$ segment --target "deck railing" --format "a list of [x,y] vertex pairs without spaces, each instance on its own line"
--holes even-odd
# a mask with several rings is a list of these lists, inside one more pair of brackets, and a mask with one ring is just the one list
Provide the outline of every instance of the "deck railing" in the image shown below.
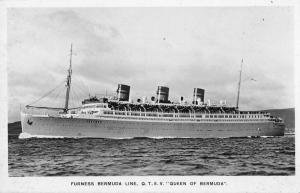
[[216,114],[214,113],[197,113],[193,112],[185,113],[171,113],[153,112],[133,111],[126,111],[108,110],[104,110],[101,115],[102,116],[112,116],[110,115],[119,116],[124,116],[129,117],[127,116],[134,117],[148,117],[169,118],[191,118],[198,119],[196,118],[211,119],[247,119],[251,118],[256,119],[264,119],[269,118],[269,114],[243,114],[235,113],[237,114],[223,113]]
[[[248,119],[257,120],[273,120],[277,122],[281,121],[277,118],[270,118],[269,113],[244,113],[246,112],[240,113],[196,113],[198,112],[180,113],[174,112],[170,113],[154,112],[132,111],[107,110],[103,110],[98,113],[84,114],[79,111],[75,112],[70,112],[62,116],[67,117],[71,117],[92,118],[107,117],[122,118],[145,119],[149,118],[152,119],[172,119],[172,120],[176,119],[189,120],[187,119],[194,120],[250,120]],[[63,115],[57,111],[45,110],[27,109],[22,111],[28,114],[50,116],[56,117],[60,117]]]

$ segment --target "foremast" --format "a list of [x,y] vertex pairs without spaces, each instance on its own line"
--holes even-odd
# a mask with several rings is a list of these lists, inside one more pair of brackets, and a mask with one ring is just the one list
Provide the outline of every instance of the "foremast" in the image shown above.
[[68,71],[67,79],[66,84],[67,89],[66,90],[65,105],[64,109],[64,113],[68,113],[66,112],[70,109],[68,108],[69,104],[69,100],[71,85],[72,68],[72,45],[71,43],[70,56],[70,63]]

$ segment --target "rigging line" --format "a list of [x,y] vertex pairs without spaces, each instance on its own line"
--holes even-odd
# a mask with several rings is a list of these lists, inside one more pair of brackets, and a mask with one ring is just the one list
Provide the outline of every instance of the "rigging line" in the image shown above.
[[[58,100],[59,95],[60,97],[61,92],[58,92],[56,96],[55,94],[54,100],[55,102],[57,98]],[[60,90],[62,90],[61,88]]]
[[78,94],[83,96],[87,96],[86,95],[87,92],[81,89],[77,90],[80,92]]
[[74,107],[79,106],[77,105],[78,101],[77,103],[75,96],[76,96],[75,92],[76,94],[74,86],[72,90],[71,88],[71,103],[73,106]]
[[82,100],[80,96],[80,94],[78,94],[76,90],[72,90],[74,91],[74,94],[76,98],[77,103],[80,107],[81,103],[81,99]]
[[75,105],[76,107],[76,105],[79,106],[80,106],[80,98],[77,94],[75,90],[74,93],[74,99],[75,97],[74,102],[76,102]]
[[74,104],[75,102],[74,106],[76,107],[77,106],[81,106],[81,102],[79,98],[80,97],[78,97],[74,99]]
[[[53,93],[47,97],[45,101],[42,103],[47,104],[54,107],[54,108],[62,106],[63,105],[59,104],[59,101],[61,100],[57,99],[61,96],[62,92],[63,94],[64,86],[62,85],[56,89],[55,92],[56,93]],[[45,106],[41,104],[39,104],[42,106]]]
[[29,105],[26,105],[26,107],[30,108],[43,109],[56,110],[61,110],[65,108],[61,108],[49,107],[41,107]]
[[50,94],[64,83],[65,83],[65,80],[62,82],[57,86],[53,89],[51,90],[47,93],[41,97],[37,100],[31,103],[30,105],[34,104],[35,103],[36,103]]
[[[58,94],[56,98],[55,97],[55,101],[57,101],[56,104],[58,106],[64,107],[62,106],[64,106],[63,102],[63,98],[65,98],[61,96],[64,94],[64,89],[62,88],[61,90],[63,91],[59,92],[58,93]],[[57,100],[56,99],[57,97]],[[62,100],[59,100],[60,99]]]
[[62,94],[63,92],[64,94],[64,85],[60,86],[56,91],[57,95],[56,93],[56,96],[52,97],[53,98],[47,97],[49,98],[48,101],[49,101],[48,104],[53,104],[53,106],[63,106],[60,104],[59,103],[60,100],[59,99]]
[[79,81],[80,81],[83,87],[83,89],[82,89],[85,94],[87,92],[90,93],[90,87],[89,86],[85,84],[81,77],[79,77]]
[[70,100],[71,106],[75,106],[76,102],[75,104],[74,91],[74,86],[72,90],[71,88],[71,95],[70,93],[71,98],[71,102]]
[[89,94],[90,92],[90,88],[84,83],[80,77],[76,77],[75,79],[79,80],[77,81],[81,83],[84,88],[85,89],[82,89],[85,94],[87,90]]
[[82,81],[75,77],[74,79],[79,83],[81,83],[81,87],[80,85],[79,87],[80,84],[76,84],[75,83],[76,87],[77,85],[80,91],[84,94],[88,92],[89,92],[89,88],[88,90],[85,85],[84,86],[84,82],[83,84]]
[[80,101],[80,96],[79,98],[80,94],[78,94],[76,90],[75,91],[75,87],[73,90],[74,96],[77,101]]

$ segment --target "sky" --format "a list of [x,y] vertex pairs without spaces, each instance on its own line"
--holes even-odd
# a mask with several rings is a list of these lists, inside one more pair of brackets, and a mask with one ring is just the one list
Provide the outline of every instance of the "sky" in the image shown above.
[[[91,95],[109,93],[115,93],[118,84],[123,83],[131,86],[131,99],[155,96],[157,86],[168,86],[170,90],[170,100],[177,101],[182,95],[188,101],[192,99],[193,89],[197,87],[205,89],[205,101],[209,99],[216,104],[221,100],[226,100],[228,104],[235,106],[240,66],[243,58],[242,83],[240,97],[240,110],[256,110],[278,108],[289,108],[294,107],[294,32],[293,9],[289,7],[149,7],[137,8],[121,7],[108,7],[104,8],[8,8],[7,24],[8,104],[8,122],[19,121],[20,106],[31,104],[45,106],[63,106],[65,91],[64,83],[69,65],[70,49],[71,43],[73,47],[72,65],[73,69],[71,95],[71,106],[78,106],[81,100]],[[35,103],[34,102],[56,87],[50,95]]]

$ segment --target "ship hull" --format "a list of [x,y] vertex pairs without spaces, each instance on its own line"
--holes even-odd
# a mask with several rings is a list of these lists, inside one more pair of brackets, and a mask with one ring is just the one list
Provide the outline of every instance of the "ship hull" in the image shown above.
[[34,116],[21,113],[22,127],[22,132],[32,136],[75,137],[102,138],[127,138],[140,137],[167,138],[171,137],[178,138],[215,138],[236,137],[259,136],[284,136],[284,124],[271,122],[272,121],[260,122],[205,122],[185,121],[179,122],[175,121],[135,120],[128,120],[106,119],[102,118],[96,119],[68,118],[41,116]]

